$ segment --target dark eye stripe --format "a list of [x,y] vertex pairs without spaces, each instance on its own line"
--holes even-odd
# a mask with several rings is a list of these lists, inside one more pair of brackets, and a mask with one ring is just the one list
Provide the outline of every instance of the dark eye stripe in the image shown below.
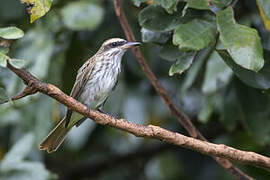
[[109,45],[112,47],[117,47],[122,45],[125,44],[125,41],[117,41],[119,42],[114,42]]

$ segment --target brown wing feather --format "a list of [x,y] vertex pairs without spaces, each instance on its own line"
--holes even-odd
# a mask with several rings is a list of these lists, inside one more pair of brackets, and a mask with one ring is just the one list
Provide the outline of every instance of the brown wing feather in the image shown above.
[[87,61],[78,71],[78,72],[75,83],[71,92],[70,96],[76,99],[78,99],[78,98],[82,92],[83,89],[87,81],[90,76],[94,66],[95,60],[96,59],[92,57],[92,58]]
[[[78,99],[80,95],[81,94],[84,87],[92,72],[94,66],[95,60],[95,58],[93,57],[87,61],[78,71],[78,72],[75,83],[71,92],[70,96],[76,99]],[[72,113],[73,112],[69,109],[68,108],[66,115],[66,120],[65,127],[68,127]]]

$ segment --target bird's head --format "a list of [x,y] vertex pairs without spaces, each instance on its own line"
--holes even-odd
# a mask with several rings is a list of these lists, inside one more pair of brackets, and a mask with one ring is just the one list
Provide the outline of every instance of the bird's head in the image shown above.
[[136,47],[134,46],[138,46],[142,43],[136,42],[129,42],[123,39],[119,38],[111,38],[113,39],[109,39],[104,42],[99,50],[99,53],[106,54],[122,54],[129,48]]

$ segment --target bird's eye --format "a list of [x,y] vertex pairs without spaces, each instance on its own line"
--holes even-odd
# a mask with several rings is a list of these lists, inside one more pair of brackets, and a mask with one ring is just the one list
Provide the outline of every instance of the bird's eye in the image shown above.
[[111,45],[113,47],[115,47],[119,44],[117,42],[113,42]]
[[125,41],[117,41],[119,42],[114,42],[110,44],[110,47],[113,47],[111,48],[121,46],[127,42]]

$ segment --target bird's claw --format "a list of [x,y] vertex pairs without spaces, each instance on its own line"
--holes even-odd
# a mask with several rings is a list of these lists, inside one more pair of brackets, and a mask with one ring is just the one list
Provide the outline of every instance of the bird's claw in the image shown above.
[[107,115],[111,117],[116,121],[117,121],[117,117],[115,117],[115,116],[108,113],[100,109],[98,109],[99,112]]
[[84,104],[87,108],[88,113],[90,113],[91,109],[90,105],[88,104]]

